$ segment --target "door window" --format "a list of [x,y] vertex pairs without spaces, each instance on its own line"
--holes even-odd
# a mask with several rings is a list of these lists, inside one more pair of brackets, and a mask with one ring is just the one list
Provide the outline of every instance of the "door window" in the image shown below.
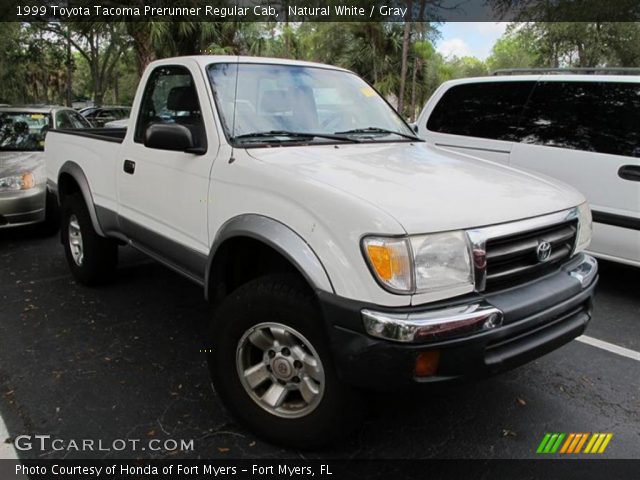
[[567,82],[545,81],[537,85],[524,111],[520,129],[522,142],[571,149],[626,156],[640,157],[640,83],[588,82]]
[[78,113],[74,111],[68,111],[69,118],[72,123],[74,124],[74,128],[91,128],[92,126],[88,120]]
[[513,141],[517,140],[518,122],[524,106],[535,84],[533,81],[509,81],[507,82],[484,82],[472,84],[463,84],[454,86],[445,92],[431,114],[427,123],[427,129],[434,132],[499,140]]
[[157,68],[152,72],[146,85],[136,126],[134,141],[142,144],[147,129],[150,125],[160,123],[178,123],[187,127],[191,131],[196,147],[206,147],[206,136],[201,111],[193,78],[188,70],[181,66],[163,66]]

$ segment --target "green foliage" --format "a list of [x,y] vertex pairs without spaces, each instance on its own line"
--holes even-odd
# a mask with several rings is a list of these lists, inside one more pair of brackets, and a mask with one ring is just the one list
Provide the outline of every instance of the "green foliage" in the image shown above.
[[366,22],[359,23],[217,22],[170,22],[86,23],[79,24],[33,24],[5,23],[0,34],[0,75],[3,87],[0,93],[0,102],[13,103],[35,102],[64,103],[70,84],[73,98],[94,98],[97,102],[127,104],[133,100],[140,75],[150,61],[168,56],[198,54],[252,55],[292,58],[331,64],[353,70],[367,80],[393,103],[397,104],[401,81],[403,40],[408,53],[402,113],[412,120],[433,91],[444,81],[456,78],[485,75],[495,69],[564,66],[640,66],[640,23],[567,23],[537,22],[513,23],[496,43],[487,61],[469,57],[443,58],[434,48],[434,40],[438,32],[438,24],[415,22],[410,25],[411,34],[403,39],[404,25],[400,23]]
[[494,44],[490,57],[486,60],[487,68],[492,71],[509,68],[525,68],[537,65],[539,56],[534,49],[534,45],[529,35],[524,32],[514,32],[512,31],[507,33]]

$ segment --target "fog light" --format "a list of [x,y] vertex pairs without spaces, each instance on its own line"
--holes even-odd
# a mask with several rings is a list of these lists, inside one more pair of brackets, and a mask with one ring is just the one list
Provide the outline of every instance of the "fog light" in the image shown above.
[[440,355],[440,351],[435,350],[433,351],[428,351],[419,353],[416,358],[415,367],[415,377],[426,377],[431,376],[436,374],[438,368]]
[[492,329],[497,327],[501,325],[502,323],[502,315],[497,314],[493,313],[484,323],[483,326],[484,329]]

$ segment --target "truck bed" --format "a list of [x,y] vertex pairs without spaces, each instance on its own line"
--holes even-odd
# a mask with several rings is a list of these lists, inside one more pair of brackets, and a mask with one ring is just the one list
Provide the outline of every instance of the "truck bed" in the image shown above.
[[127,130],[126,128],[83,128],[81,129],[51,129],[52,132],[78,136],[99,140],[117,143],[123,143]]

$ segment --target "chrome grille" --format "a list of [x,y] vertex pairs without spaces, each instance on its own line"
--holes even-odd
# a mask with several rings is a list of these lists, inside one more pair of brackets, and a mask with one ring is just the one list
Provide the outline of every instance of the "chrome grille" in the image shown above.
[[[577,232],[577,219],[542,228],[495,238],[489,238],[486,242],[486,285],[485,290],[489,291],[508,286],[540,276],[552,270],[571,256],[575,244]],[[539,246],[547,241],[552,247],[548,258],[541,261],[538,255]]]

